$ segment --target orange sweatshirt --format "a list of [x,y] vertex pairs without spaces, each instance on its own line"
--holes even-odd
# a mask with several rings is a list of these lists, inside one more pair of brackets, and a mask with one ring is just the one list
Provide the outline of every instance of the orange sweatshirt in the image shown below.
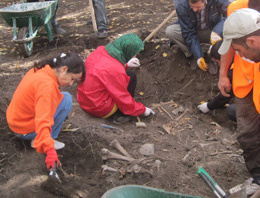
[[58,106],[63,99],[63,95],[60,91],[57,79],[52,69],[48,64],[45,67],[36,71],[36,73],[33,68],[26,74],[18,86],[8,107],[6,114],[7,120],[9,127],[13,132],[21,134],[25,134],[33,132],[36,132],[37,135],[34,142],[34,146],[39,153],[45,153],[49,149],[54,147],[54,141],[51,137],[51,131],[54,124],[54,115]]

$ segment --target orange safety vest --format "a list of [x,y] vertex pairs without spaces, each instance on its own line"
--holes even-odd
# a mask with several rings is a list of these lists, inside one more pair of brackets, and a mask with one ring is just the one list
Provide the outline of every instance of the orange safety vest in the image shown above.
[[[253,87],[254,75],[254,63],[251,63],[245,60],[239,55],[236,52],[234,59],[233,79],[233,84],[232,82],[233,90],[234,94],[239,98],[243,98],[250,92]],[[248,4],[249,0],[238,0],[233,2],[228,6],[227,13],[228,16],[236,10],[244,8],[248,8]]]
[[258,63],[256,63],[254,67],[254,76],[255,82],[254,80],[253,96],[253,100],[257,110],[260,115],[260,64]]

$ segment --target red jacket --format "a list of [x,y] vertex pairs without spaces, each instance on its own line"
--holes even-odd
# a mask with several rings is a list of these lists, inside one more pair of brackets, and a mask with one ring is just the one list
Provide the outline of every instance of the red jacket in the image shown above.
[[87,58],[85,63],[86,71],[86,78],[84,82],[78,86],[77,98],[82,109],[83,109],[90,114],[97,117],[103,117],[110,113],[113,108],[114,104],[116,104],[120,111],[127,115],[135,116],[139,116],[145,112],[145,106],[141,103],[137,103],[127,90],[127,87],[129,83],[130,77],[127,75],[123,64],[116,59],[110,56],[106,50],[104,46],[100,46]]

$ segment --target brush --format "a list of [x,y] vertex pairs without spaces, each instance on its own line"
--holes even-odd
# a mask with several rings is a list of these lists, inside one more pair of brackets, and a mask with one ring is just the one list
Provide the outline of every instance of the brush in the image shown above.
[[137,121],[136,123],[136,127],[141,127],[146,128],[147,127],[145,123],[143,122],[141,122],[140,117],[137,116],[138,123]]

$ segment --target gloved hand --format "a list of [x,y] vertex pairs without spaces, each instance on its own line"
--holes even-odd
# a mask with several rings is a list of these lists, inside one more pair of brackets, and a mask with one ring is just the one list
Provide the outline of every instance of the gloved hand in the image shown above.
[[138,58],[133,58],[129,60],[127,64],[128,67],[136,68],[140,66],[140,63]]
[[45,161],[47,168],[48,169],[52,168],[52,166],[53,168],[56,161],[57,163],[57,167],[59,164],[59,162],[57,153],[55,149],[54,148],[50,148],[52,149],[47,150],[46,155],[47,155]]
[[202,112],[205,113],[209,112],[208,105],[207,107],[208,102],[205,102],[201,104],[196,107]]
[[146,116],[150,116],[148,115],[153,114],[154,116],[155,112],[153,110],[147,107],[145,107],[145,110],[144,115]]
[[213,45],[218,41],[223,39],[217,34],[217,33],[212,31],[210,37],[211,44]]
[[206,63],[204,58],[202,57],[198,59],[197,62],[198,67],[202,70],[205,71],[209,68],[208,67]]

